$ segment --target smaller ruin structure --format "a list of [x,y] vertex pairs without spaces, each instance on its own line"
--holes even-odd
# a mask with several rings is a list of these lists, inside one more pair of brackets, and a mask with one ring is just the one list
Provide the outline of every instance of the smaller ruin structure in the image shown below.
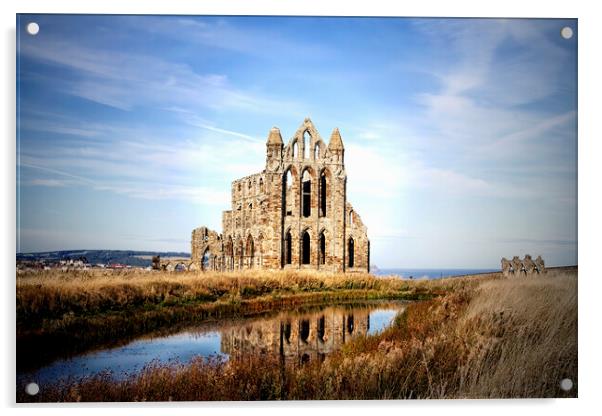
[[522,261],[518,256],[514,256],[511,261],[505,258],[505,257],[501,259],[501,268],[503,276],[509,278],[527,277],[539,274],[545,274],[546,270],[544,261],[540,255],[533,261],[532,256],[527,253]]

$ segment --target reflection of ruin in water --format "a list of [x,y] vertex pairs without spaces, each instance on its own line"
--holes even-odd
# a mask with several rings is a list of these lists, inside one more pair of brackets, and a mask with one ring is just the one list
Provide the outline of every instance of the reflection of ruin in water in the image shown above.
[[152,363],[167,364],[177,361],[187,365],[195,357],[205,357],[218,356],[220,360],[248,356],[270,356],[280,359],[281,363],[298,364],[324,361],[327,355],[339,348],[346,342],[381,330],[390,325],[395,315],[406,309],[404,302],[367,302],[362,304],[330,306],[324,309],[320,307],[298,311],[283,311],[274,315],[265,315],[251,319],[235,320],[224,319],[187,329],[175,329],[169,334],[150,334],[116,348],[100,349],[66,359],[60,359],[49,365],[30,372],[17,372],[17,379],[27,382],[35,379],[39,382],[54,381],[70,377],[86,377],[106,371],[118,380],[140,372],[143,367]]
[[275,318],[263,321],[255,322],[242,328],[238,327],[222,330],[221,351],[234,357],[241,357],[246,355],[267,354],[278,355],[288,362],[304,363],[315,360],[323,361],[328,354],[342,347],[344,343],[356,338],[366,336],[370,328],[370,314],[375,309],[368,308],[350,309],[342,310],[338,308],[331,307],[317,312],[301,314],[292,317],[288,314],[281,314]]

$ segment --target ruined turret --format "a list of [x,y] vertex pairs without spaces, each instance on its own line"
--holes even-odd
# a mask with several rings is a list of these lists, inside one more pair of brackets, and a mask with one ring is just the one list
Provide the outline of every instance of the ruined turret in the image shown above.
[[278,161],[282,158],[282,154],[283,142],[280,131],[277,127],[273,127],[269,132],[267,141],[266,146],[266,161],[268,166],[272,160]]
[[267,144],[268,146],[273,145],[283,145],[283,143],[280,131],[277,127],[273,127],[270,131],[268,137]]
[[337,162],[342,164],[344,161],[344,147],[342,139],[338,128],[335,128],[332,133],[330,139],[329,143],[328,148],[332,155],[335,156]]

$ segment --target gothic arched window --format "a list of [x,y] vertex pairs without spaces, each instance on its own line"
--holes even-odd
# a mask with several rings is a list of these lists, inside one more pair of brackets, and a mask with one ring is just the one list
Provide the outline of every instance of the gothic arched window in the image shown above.
[[288,231],[285,236],[284,245],[284,250],[283,254],[284,258],[283,264],[292,264],[292,237],[290,231]]
[[306,159],[309,157],[309,151],[311,139],[311,137],[308,131],[306,130],[303,135],[303,158]]
[[324,233],[323,231],[320,235],[319,240],[319,264],[323,266],[326,262],[326,238]]
[[326,216],[327,214],[327,179],[325,171],[322,171],[322,172],[320,176],[320,196],[319,194],[320,200],[320,206],[319,208],[320,216]]
[[350,238],[348,244],[348,266],[349,268],[353,268],[354,266],[354,242],[353,238]]
[[302,241],[302,264],[311,264],[311,257],[310,236],[309,234],[306,230],[303,234]]
[[311,174],[306,170],[304,170],[302,178],[302,212],[304,217],[309,217],[311,214]]
[[288,169],[284,176],[283,191],[283,199],[284,197],[283,205],[285,212],[285,216],[292,216],[294,211],[295,199],[293,188],[293,181],[294,183],[293,175],[290,168]]

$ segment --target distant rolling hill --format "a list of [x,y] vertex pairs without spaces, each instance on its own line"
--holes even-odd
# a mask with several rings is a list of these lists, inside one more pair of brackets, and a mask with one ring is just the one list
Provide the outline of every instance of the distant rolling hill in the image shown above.
[[145,251],[123,250],[64,250],[57,251],[30,253],[16,253],[16,261],[31,260],[48,260],[46,261],[77,259],[84,256],[89,264],[121,264],[142,267],[150,266],[152,256],[158,255],[162,257],[190,257],[190,253],[182,252],[163,252]]

